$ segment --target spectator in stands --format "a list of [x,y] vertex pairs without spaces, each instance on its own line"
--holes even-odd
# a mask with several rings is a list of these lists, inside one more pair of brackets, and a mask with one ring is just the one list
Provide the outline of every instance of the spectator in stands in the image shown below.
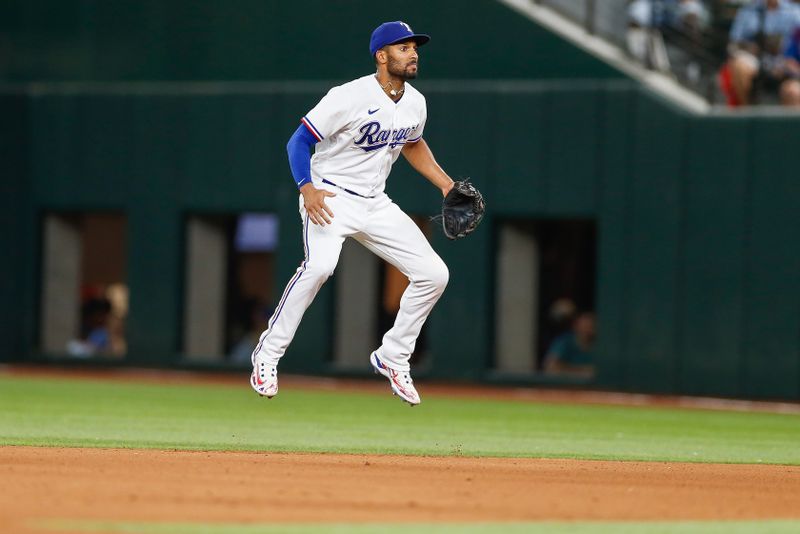
[[87,300],[81,307],[81,335],[79,339],[69,341],[66,348],[69,355],[77,357],[87,357],[100,354],[109,354],[111,350],[111,341],[109,329],[109,320],[112,309],[110,301],[105,298],[95,297]]
[[730,104],[734,106],[748,105],[753,102],[754,90],[758,86],[776,89],[782,82],[779,66],[782,62],[782,53],[800,19],[795,5],[785,0],[753,0],[750,4],[741,8],[737,13],[730,31],[729,60],[722,74],[723,88],[726,92]]
[[633,0],[628,7],[628,28],[626,36],[627,47],[630,54],[641,62],[648,68],[664,72],[670,72],[670,66],[662,36],[659,30],[663,17],[660,2],[657,6],[652,0]]
[[593,351],[596,334],[595,317],[592,312],[582,312],[574,319],[571,330],[556,338],[548,350],[545,358],[544,369],[547,374],[569,375],[588,378],[594,375],[594,358]]
[[794,33],[784,54],[783,60],[780,66],[780,74],[784,80],[781,84],[780,91],[781,103],[786,106],[795,107],[800,107],[800,28],[797,28]]
[[666,33],[667,43],[671,40],[682,44],[678,46],[679,50],[672,65],[673,73],[682,72],[684,79],[693,86],[699,87],[701,82],[702,68],[700,63],[691,53],[685,55],[685,51],[695,48],[703,48],[707,46],[704,34],[708,27],[710,20],[710,14],[704,3],[700,0],[665,0],[665,6],[666,20],[670,31]]
[[549,321],[548,325],[551,335],[548,342],[568,331],[572,329],[572,324],[578,312],[578,307],[572,299],[567,297],[562,297],[555,300],[550,306],[548,310],[548,317]]
[[697,37],[703,29],[707,28],[709,21],[709,13],[702,1],[698,0],[677,0],[672,3],[670,9],[672,25],[677,29],[689,36],[693,37]]

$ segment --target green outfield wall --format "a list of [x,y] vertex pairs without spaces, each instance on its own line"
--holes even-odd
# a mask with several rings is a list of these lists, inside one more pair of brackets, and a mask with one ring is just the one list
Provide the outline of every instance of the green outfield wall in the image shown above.
[[24,292],[25,286],[31,287],[32,279],[25,282],[30,266],[27,262],[32,259],[30,247],[35,243],[28,224],[30,200],[28,196],[29,173],[28,134],[30,98],[23,90],[10,90],[0,95],[0,179],[0,250],[4,251],[4,257],[0,262],[0,359],[7,359],[16,354],[26,353],[28,336],[24,329],[26,314],[32,313],[32,302]]
[[[455,244],[435,235],[433,244],[451,268],[451,284],[429,321],[430,377],[490,380],[493,376],[495,271],[499,227],[509,219],[593,218],[598,228],[596,303],[600,323],[598,386],[638,391],[800,399],[800,215],[800,183],[795,176],[800,117],[696,116],[684,113],[623,78],[615,70],[492,1],[435,0],[403,4],[402,9],[359,1],[289,3],[248,0],[234,2],[194,1],[9,0],[0,4],[0,83],[0,164],[0,244],[6,255],[0,262],[0,362],[49,358],[38,349],[42,222],[45,214],[111,210],[126,215],[130,301],[127,364],[181,366],[186,220],[193,215],[272,211],[280,216],[280,244],[273,287],[279,292],[302,256],[296,193],[286,164],[285,143],[303,115],[331,85],[367,73],[373,68],[366,51],[369,31],[381,21],[402,18],[435,37],[423,50],[421,88],[428,98],[429,114],[426,137],[443,166],[455,177],[472,176],[488,199],[489,213],[477,234]],[[331,373],[333,290],[328,283],[310,309],[281,368],[287,371]],[[434,214],[439,207],[437,193],[400,161],[389,180],[389,194],[411,214]]]
[[371,31],[383,21],[404,20],[417,31],[431,34],[433,41],[421,51],[426,78],[446,79],[486,79],[623,78],[619,72],[533,24],[493,0],[430,0],[392,4],[360,0],[306,0],[297,3],[278,0],[34,0],[3,0],[0,7],[0,81],[85,81],[351,79],[372,67],[368,44]]
[[[455,176],[472,176],[488,198],[489,212],[479,232],[459,243],[434,236],[434,245],[451,268],[451,285],[430,319],[431,377],[475,379],[487,378],[492,368],[494,271],[497,227],[508,218],[592,217],[598,224],[597,310],[600,322],[599,377],[600,386],[641,391],[784,398],[800,398],[800,242],[793,236],[800,227],[800,187],[792,170],[796,164],[793,148],[800,120],[780,117],[698,117],[684,114],[629,83],[487,83],[468,92],[444,82],[419,82],[431,111],[426,137],[442,164]],[[130,364],[179,365],[182,314],[183,226],[187,214],[276,211],[283,221],[275,287],[282,287],[302,256],[295,187],[288,173],[284,145],[300,117],[330,85],[326,82],[228,87],[193,85],[190,94],[178,86],[40,88],[30,96],[8,95],[1,102],[14,109],[28,134],[27,144],[5,133],[10,173],[4,179],[4,229],[4,244],[18,252],[3,263],[4,288],[14,300],[3,300],[4,350],[36,358],[37,226],[43,212],[119,210],[128,216],[129,282],[132,296],[128,330]],[[329,283],[312,307],[282,365],[285,370],[327,373],[332,349],[332,297]],[[404,163],[398,163],[389,183],[389,193],[410,213],[434,214],[439,202],[436,193]]]

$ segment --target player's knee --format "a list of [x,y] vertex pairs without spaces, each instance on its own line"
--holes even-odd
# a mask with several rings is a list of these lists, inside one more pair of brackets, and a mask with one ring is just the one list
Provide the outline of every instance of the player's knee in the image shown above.
[[307,263],[306,270],[309,277],[317,279],[321,282],[323,282],[329,278],[334,272],[336,265],[336,261],[314,260]]
[[442,260],[437,258],[438,261],[433,263],[429,272],[428,271],[428,276],[432,284],[438,292],[443,292],[447,285],[449,280],[449,270]]

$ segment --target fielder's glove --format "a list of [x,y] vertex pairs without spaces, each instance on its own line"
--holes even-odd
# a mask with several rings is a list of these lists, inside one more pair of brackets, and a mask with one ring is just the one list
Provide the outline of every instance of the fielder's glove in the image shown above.
[[472,184],[465,180],[455,182],[453,187],[443,200],[441,219],[443,230],[446,237],[452,240],[465,237],[474,231],[482,220],[485,210],[485,203],[481,194]]

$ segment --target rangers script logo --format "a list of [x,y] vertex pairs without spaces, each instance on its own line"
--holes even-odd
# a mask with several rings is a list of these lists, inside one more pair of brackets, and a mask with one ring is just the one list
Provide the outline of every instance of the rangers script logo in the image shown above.
[[414,125],[406,128],[394,129],[381,129],[381,124],[377,121],[372,121],[363,125],[358,131],[362,135],[353,142],[360,148],[366,152],[373,151],[389,145],[390,148],[405,144],[411,134],[419,125]]

